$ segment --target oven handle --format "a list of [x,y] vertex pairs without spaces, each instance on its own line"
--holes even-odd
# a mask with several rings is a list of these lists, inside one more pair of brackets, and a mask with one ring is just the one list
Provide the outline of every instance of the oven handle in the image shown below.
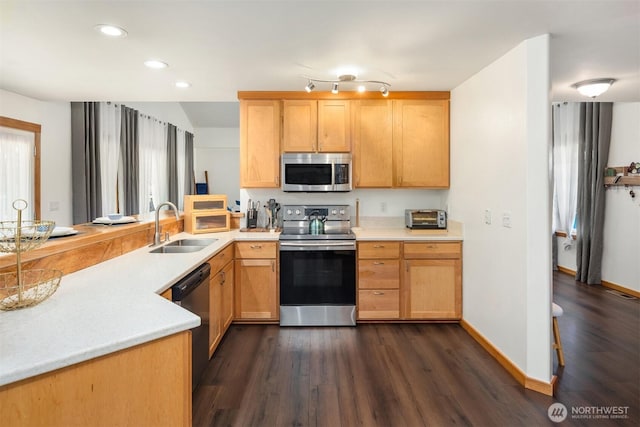
[[329,242],[325,241],[321,242],[286,242],[280,241],[280,251],[312,251],[314,250],[319,251],[342,250],[356,250],[356,243],[353,241],[339,241]]

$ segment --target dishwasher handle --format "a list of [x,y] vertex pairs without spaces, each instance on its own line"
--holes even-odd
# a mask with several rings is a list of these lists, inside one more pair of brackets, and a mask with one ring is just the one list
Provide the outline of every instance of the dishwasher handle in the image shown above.
[[189,273],[182,279],[174,285],[172,287],[172,301],[177,302],[181,301],[201,284],[206,281],[207,281],[210,275],[211,268],[209,263],[205,263]]

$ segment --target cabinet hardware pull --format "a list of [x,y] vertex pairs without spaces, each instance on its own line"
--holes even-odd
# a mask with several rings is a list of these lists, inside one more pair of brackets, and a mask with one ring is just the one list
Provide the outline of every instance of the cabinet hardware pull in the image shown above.
[[377,249],[378,248],[383,248],[386,246],[382,245],[374,245],[373,247]]
[[226,274],[223,270],[221,273],[222,276],[220,284],[221,286],[225,284],[226,280]]
[[428,248],[432,249],[436,247],[435,245],[429,244],[431,245],[427,245],[427,249]]
[[384,292],[374,291],[373,294],[377,296],[381,296],[384,295]]
[[407,261],[405,262],[406,268],[407,273],[409,270],[409,261]]
[[275,272],[275,261],[273,261],[271,262],[272,272]]
[[373,265],[384,265],[384,262],[373,262]]
[[261,249],[262,247],[262,245],[250,245],[250,248],[253,249]]

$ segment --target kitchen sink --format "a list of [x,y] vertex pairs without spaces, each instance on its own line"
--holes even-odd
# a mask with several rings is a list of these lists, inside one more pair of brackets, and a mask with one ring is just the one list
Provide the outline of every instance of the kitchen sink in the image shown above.
[[149,252],[152,253],[187,253],[196,252],[202,250],[207,246],[162,246],[154,249]]
[[219,240],[215,238],[185,238],[187,239],[182,239],[174,241],[169,242],[164,246],[177,247],[193,246],[202,247],[207,246]]

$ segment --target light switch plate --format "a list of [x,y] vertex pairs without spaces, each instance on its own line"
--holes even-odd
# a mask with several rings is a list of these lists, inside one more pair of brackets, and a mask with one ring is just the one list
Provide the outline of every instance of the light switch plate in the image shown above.
[[504,211],[502,217],[502,226],[507,228],[511,228],[512,224],[511,223],[511,212],[507,211]]
[[490,225],[491,223],[491,210],[487,209],[484,212],[484,222],[486,225]]

